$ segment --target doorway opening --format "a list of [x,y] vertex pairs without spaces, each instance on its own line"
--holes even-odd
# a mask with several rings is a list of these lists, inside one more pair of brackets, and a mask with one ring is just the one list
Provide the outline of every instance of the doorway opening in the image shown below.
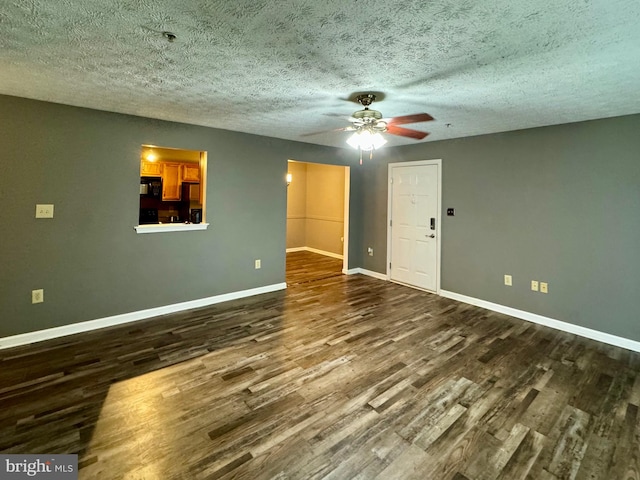
[[289,160],[288,165],[286,253],[287,251],[286,278],[287,284],[297,284],[340,275],[347,272],[348,264],[349,186],[350,180],[350,167],[311,163]]

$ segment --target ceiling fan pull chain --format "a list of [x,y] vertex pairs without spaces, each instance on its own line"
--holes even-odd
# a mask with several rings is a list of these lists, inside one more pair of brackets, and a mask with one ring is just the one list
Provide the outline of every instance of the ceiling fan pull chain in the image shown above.
[[360,165],[362,165],[362,149],[359,149],[360,153]]

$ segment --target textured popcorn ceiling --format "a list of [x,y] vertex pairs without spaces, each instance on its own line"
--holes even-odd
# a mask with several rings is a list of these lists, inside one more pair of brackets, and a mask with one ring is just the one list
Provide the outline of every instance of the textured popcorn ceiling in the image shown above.
[[[636,0],[400,0],[3,0],[0,10],[0,93],[313,143],[344,147],[347,133],[342,132],[305,136],[301,134],[342,127],[359,105],[345,100],[353,92],[378,91],[386,97],[372,106],[386,117],[428,111],[437,121],[407,126],[432,132],[427,141],[628,114],[640,112],[640,2]],[[393,146],[416,142],[387,135]],[[168,29],[178,36],[171,44],[161,34]]]

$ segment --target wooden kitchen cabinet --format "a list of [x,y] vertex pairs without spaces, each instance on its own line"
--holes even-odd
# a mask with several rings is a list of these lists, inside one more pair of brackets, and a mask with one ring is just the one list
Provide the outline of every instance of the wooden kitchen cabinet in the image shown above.
[[143,160],[141,162],[141,176],[155,176],[159,177],[162,176],[162,167],[163,167],[162,163],[156,162],[151,162]]
[[200,165],[197,163],[183,163],[182,166],[182,181],[192,183],[200,183]]
[[177,163],[164,163],[162,171],[162,201],[179,201],[181,197],[181,164]]

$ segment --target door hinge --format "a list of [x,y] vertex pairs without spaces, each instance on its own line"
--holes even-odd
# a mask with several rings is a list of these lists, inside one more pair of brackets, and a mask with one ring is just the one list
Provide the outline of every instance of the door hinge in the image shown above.
[[391,265],[392,265],[390,261],[389,265],[389,269],[391,269]]
[[392,224],[392,220],[389,221],[389,225],[391,228]]

